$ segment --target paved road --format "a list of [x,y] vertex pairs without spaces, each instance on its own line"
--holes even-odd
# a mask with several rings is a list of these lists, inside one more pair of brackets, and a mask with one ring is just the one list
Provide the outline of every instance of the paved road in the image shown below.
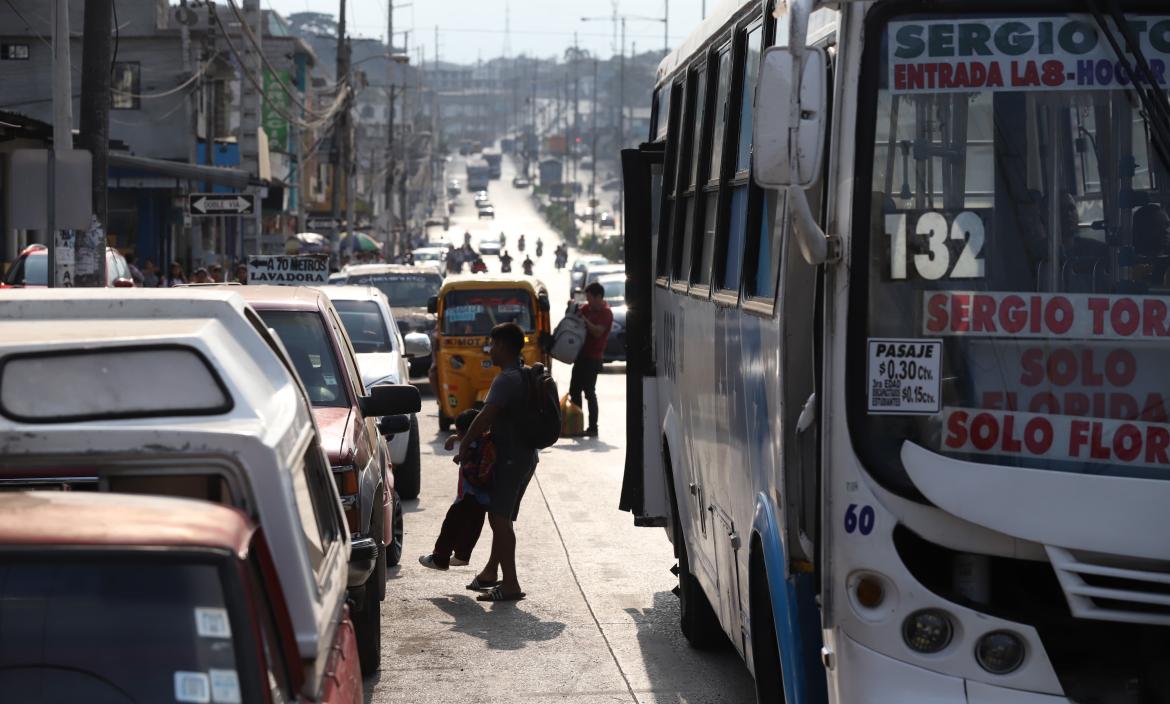
[[[404,564],[392,570],[384,616],[382,671],[367,680],[367,701],[382,703],[479,702],[571,702],[583,704],[606,702],[742,703],[754,701],[750,675],[734,650],[706,654],[689,649],[679,630],[671,547],[662,529],[634,528],[631,515],[617,510],[624,456],[624,369],[611,364],[598,381],[602,407],[601,434],[598,439],[567,439],[541,454],[540,465],[523,503],[517,527],[520,580],[528,598],[515,604],[482,604],[464,587],[487,556],[491,534],[486,526],[471,566],[440,572],[421,568],[416,557],[429,551],[456,487],[456,468],[442,447],[434,398],[424,390],[422,491],[418,500],[407,504]],[[511,166],[505,161],[504,179],[494,182],[491,194],[500,216],[494,224],[484,220],[483,231],[507,231],[510,245],[521,231],[527,233],[530,249],[541,235],[547,247],[536,272],[551,287],[553,310],[563,310],[568,296],[568,274],[552,269],[553,234],[545,228],[525,192],[510,188]],[[461,238],[464,226],[477,226],[467,194],[450,230],[451,239]],[[562,391],[568,388],[568,368],[560,364],[555,371]],[[451,174],[462,176],[455,162]],[[498,270],[493,257],[488,267]]]

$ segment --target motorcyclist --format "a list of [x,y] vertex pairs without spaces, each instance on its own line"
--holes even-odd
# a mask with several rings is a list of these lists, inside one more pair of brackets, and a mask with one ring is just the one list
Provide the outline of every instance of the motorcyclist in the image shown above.
[[520,252],[524,252],[526,243],[525,235],[521,234],[518,239],[517,245]]
[[543,250],[543,243],[542,239],[538,237],[536,244],[536,255],[538,258],[542,256]]
[[522,264],[523,270],[525,275],[532,275],[533,273],[534,262],[530,257],[526,256],[524,261]]
[[500,266],[501,273],[509,273],[512,269],[511,265],[513,258],[508,254],[507,250],[503,250],[499,256]]

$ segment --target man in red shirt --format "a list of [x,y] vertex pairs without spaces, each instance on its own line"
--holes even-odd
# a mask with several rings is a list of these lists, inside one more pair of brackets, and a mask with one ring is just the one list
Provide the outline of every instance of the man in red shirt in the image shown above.
[[589,423],[584,435],[597,438],[598,406],[595,387],[598,374],[602,368],[605,349],[613,322],[613,313],[604,298],[604,287],[599,283],[595,282],[585,288],[587,302],[579,306],[577,313],[583,317],[587,330],[586,339],[573,368],[569,393],[569,397],[575,405],[580,406],[582,391],[588,403]]

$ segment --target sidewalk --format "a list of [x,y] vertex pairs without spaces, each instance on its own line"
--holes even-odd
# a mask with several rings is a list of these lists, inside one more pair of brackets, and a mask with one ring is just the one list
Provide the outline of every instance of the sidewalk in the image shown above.
[[[392,570],[384,616],[384,667],[376,680],[377,692],[367,702],[551,702],[685,702],[708,704],[752,702],[754,698],[751,677],[735,652],[700,653],[687,647],[678,628],[678,600],[670,591],[677,582],[668,570],[675,561],[663,530],[635,528],[631,516],[617,510],[624,456],[624,376],[607,371],[598,382],[604,416],[603,435],[600,440],[566,439],[541,454],[541,463],[524,499],[516,528],[521,582],[528,598],[516,603],[488,604],[475,601],[475,593],[463,588],[485,560],[490,547],[491,529],[486,527],[470,566],[443,572],[421,568],[416,558],[430,549],[455,488],[456,470],[436,433],[434,400],[423,399],[423,485],[420,501],[407,503],[404,565]],[[567,388],[569,367],[556,364],[557,380]]]

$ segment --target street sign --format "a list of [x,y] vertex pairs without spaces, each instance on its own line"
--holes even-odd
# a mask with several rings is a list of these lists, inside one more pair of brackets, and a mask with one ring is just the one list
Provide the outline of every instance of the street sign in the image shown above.
[[327,283],[329,274],[327,255],[252,255],[247,258],[247,284],[294,285],[318,285]]
[[340,220],[329,218],[307,218],[305,225],[307,229],[311,231],[322,230],[331,230],[341,228],[344,223]]
[[194,216],[219,216],[250,215],[255,213],[256,202],[254,194],[187,194],[187,212]]

